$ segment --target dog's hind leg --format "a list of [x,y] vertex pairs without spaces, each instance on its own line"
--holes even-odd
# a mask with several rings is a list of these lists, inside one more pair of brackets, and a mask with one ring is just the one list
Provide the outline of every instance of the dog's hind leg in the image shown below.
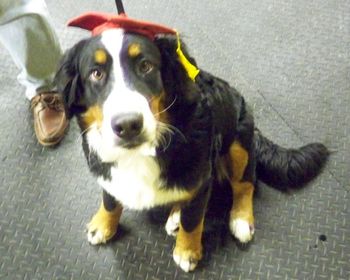
[[88,236],[88,240],[92,245],[96,245],[101,243],[105,243],[113,237],[116,233],[122,211],[122,205],[118,202],[110,195],[103,189],[103,199],[100,207],[96,214],[93,217],[87,226]]
[[253,160],[249,152],[236,140],[230,147],[229,154],[231,173],[232,174],[230,180],[233,193],[233,203],[230,214],[230,219],[229,224],[231,232],[240,242],[244,243],[248,242],[252,239],[254,232],[253,198],[254,189],[254,185],[252,180],[252,176],[246,176],[247,172],[247,169],[251,169]]

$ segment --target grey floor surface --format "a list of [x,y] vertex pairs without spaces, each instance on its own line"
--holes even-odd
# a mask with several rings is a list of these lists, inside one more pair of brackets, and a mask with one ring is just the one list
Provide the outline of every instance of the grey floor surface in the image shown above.
[[[28,102],[24,96],[24,90],[16,81],[17,70],[4,48],[0,47],[0,58],[2,69],[0,76],[0,171],[0,279],[266,279],[350,279],[350,207],[349,203],[350,153],[350,2],[346,0],[276,1],[271,0],[241,1],[231,0],[217,1],[125,0],[125,7],[130,16],[154,21],[175,27],[185,36],[185,40],[200,66],[222,77],[238,88],[254,109],[257,125],[266,135],[283,145],[293,147],[312,141],[322,141],[334,152],[322,175],[301,191],[291,194],[283,194],[261,184],[260,191],[255,199],[256,232],[254,241],[246,249],[239,246],[229,235],[226,227],[219,223],[207,229],[204,237],[206,251],[204,259],[194,273],[187,274],[175,267],[171,257],[174,240],[166,235],[163,227],[161,213],[140,213],[128,211],[121,217],[122,228],[115,241],[103,246],[95,247],[88,245],[84,231],[85,225],[99,205],[100,190],[88,170],[82,154],[78,129],[74,122],[63,142],[55,149],[42,148],[36,141]],[[65,22],[70,18],[91,10],[114,12],[114,0],[70,1],[49,1],[48,5],[63,48],[67,48],[89,33],[65,27]]]

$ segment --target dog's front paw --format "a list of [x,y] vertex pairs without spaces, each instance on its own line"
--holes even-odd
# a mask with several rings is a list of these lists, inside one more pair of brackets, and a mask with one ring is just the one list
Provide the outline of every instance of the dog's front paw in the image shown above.
[[180,224],[180,210],[173,210],[169,216],[165,226],[165,229],[168,235],[171,236],[176,236],[178,232]]
[[249,242],[252,238],[254,234],[254,224],[249,224],[249,222],[243,219],[237,218],[235,219],[231,219],[230,224],[230,228],[231,232],[241,243],[245,243]]
[[180,268],[186,272],[188,272],[193,271],[196,267],[198,263],[198,261],[202,258],[202,254],[201,249],[197,251],[189,250],[185,250],[176,247],[174,250],[173,254],[173,258],[175,262]]
[[103,243],[105,243],[115,235],[117,229],[116,225],[107,220],[101,220],[99,216],[96,214],[87,226],[87,237],[90,244],[95,245]]
[[119,221],[122,211],[122,207],[118,206],[111,211],[107,211],[102,204],[100,208],[97,212],[93,217],[90,222],[87,226],[87,237],[90,244],[95,245],[105,243],[109,240],[116,234]]

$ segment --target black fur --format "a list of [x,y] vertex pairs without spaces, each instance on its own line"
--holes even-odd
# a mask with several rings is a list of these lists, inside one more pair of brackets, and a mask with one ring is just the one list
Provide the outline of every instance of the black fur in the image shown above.
[[[219,145],[217,150],[220,156],[226,154],[229,146],[234,140],[238,140],[246,150],[250,152],[249,156],[251,160],[245,172],[244,178],[248,180],[260,179],[271,186],[284,190],[304,186],[319,174],[327,161],[329,154],[328,150],[322,143],[312,143],[297,149],[286,149],[265,138],[254,126],[253,116],[247,109],[244,99],[237,91],[226,82],[202,70],[196,79],[196,83],[192,83],[188,78],[177,58],[175,53],[176,43],[174,38],[163,38],[157,42],[162,55],[162,62],[166,65],[162,71],[163,81],[168,91],[174,95],[183,97],[187,102],[185,106],[179,102],[178,107],[174,107],[174,119],[186,124],[186,120],[180,119],[191,105],[191,101],[198,102],[198,96],[207,101],[212,118],[215,134],[214,138]],[[192,63],[196,65],[195,61],[188,53],[185,46],[183,51]],[[178,117],[175,112],[179,112]]]
[[115,209],[118,203],[113,196],[112,196],[104,190],[103,191],[103,204],[105,208],[107,211],[111,211]]
[[92,174],[93,174],[97,177],[101,177],[101,176],[106,180],[111,180],[111,168],[114,164],[113,163],[109,163],[103,162],[102,161],[96,152],[90,149],[88,143],[87,144],[86,134],[84,134],[82,143],[83,149],[87,162],[89,168]]
[[80,98],[84,98],[83,95],[83,87],[80,75],[79,74],[78,58],[83,46],[85,45],[87,40],[83,40],[78,42],[75,46],[65,53],[63,58],[60,64],[55,78],[58,89],[58,91],[63,93],[63,99],[65,106],[66,111],[66,115],[71,118],[75,115],[77,115],[86,109],[81,107],[76,103]]
[[267,184],[280,189],[285,190],[289,188],[293,188],[302,187],[318,175],[324,166],[329,155],[328,149],[322,143],[311,143],[301,147],[298,149],[287,149],[277,145],[262,135],[260,131],[256,129],[255,136],[257,167],[256,171],[258,178]]

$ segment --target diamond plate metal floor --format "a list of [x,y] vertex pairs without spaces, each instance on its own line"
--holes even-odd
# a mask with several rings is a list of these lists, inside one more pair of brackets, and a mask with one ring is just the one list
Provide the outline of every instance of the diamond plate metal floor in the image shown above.
[[[349,111],[350,101],[350,5],[348,1],[317,0],[313,1],[231,1],[200,1],[142,0],[127,0],[124,4],[129,15],[174,26],[185,35],[189,46],[201,66],[228,80],[240,90],[254,108],[258,126],[268,135],[281,144],[294,147],[313,140],[322,141],[335,151],[322,175],[305,189],[293,194],[283,194],[265,186],[261,187],[255,199],[256,233],[254,241],[246,248],[239,247],[230,236],[224,224],[211,220],[206,229],[204,259],[194,273],[186,274],[174,266],[171,255],[174,242],[163,230],[164,214],[161,210],[148,213],[126,212],[121,219],[122,227],[115,241],[103,246],[95,247],[88,245],[84,231],[85,225],[99,205],[100,191],[88,170],[82,154],[78,130],[74,121],[66,138],[57,149],[44,149],[35,141],[28,101],[24,97],[24,90],[16,82],[17,70],[4,49],[0,47],[0,58],[3,70],[0,75],[0,108],[2,119],[0,123],[0,194],[0,279],[224,279],[350,279],[350,223],[349,219],[350,139]],[[48,4],[63,47],[68,48],[87,33],[73,29],[68,29],[63,25],[69,18],[90,10],[115,11],[113,0],[71,1],[67,0],[57,1],[49,0]]]

